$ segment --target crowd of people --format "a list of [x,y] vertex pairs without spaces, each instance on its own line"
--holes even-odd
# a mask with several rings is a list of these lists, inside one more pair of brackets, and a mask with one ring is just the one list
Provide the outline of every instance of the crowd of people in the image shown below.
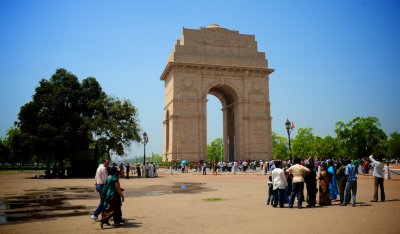
[[[244,172],[249,169],[255,171],[258,165],[263,175],[268,174],[268,188],[267,205],[283,208],[286,203],[288,208],[293,208],[297,200],[296,207],[301,209],[305,200],[307,201],[307,207],[311,208],[317,206],[317,193],[319,206],[329,206],[335,201],[339,201],[341,206],[356,205],[357,185],[357,174],[368,173],[371,168],[374,179],[374,190],[372,202],[378,202],[378,189],[380,189],[380,201],[385,202],[384,178],[390,178],[389,167],[385,166],[380,157],[371,155],[368,159],[360,160],[340,160],[307,158],[303,160],[296,158],[293,162],[276,160],[265,161],[213,162],[208,164],[204,161],[195,162],[192,168],[194,172],[201,172],[206,175],[208,167],[215,175],[219,172],[229,172],[235,174],[239,171]],[[125,221],[122,217],[122,204],[124,200],[124,194],[119,181],[120,177],[128,179],[130,173],[139,177],[157,177],[158,163],[148,162],[141,164],[131,165],[127,163],[118,166],[114,163],[110,168],[109,160],[104,160],[97,169],[95,177],[95,187],[100,199],[98,206],[91,217],[95,221],[99,221],[101,228],[105,225],[110,225],[109,220],[113,218],[114,226],[122,225]],[[180,165],[176,162],[170,170],[181,168],[182,173],[188,173],[190,163],[186,162]],[[304,197],[304,189],[307,193]]]
[[[363,165],[360,173],[358,169],[360,166],[360,160],[350,160],[346,159],[340,160],[331,160],[333,159],[321,160],[312,158],[308,158],[304,160],[297,158],[293,161],[293,166],[290,162],[284,161],[273,161],[269,162],[269,168],[271,172],[268,183],[268,188],[267,205],[284,208],[284,204],[288,204],[288,208],[293,208],[295,202],[297,199],[297,208],[303,208],[302,203],[307,200],[307,207],[315,207],[317,202],[317,193],[319,206],[329,206],[335,201],[339,201],[339,206],[346,206],[350,203],[353,207],[356,205],[357,185],[357,174],[362,173],[369,173],[369,169],[372,167],[374,179],[374,195],[371,202],[378,202],[378,187],[380,191],[381,202],[385,202],[384,182],[384,178],[390,178],[390,174],[388,166],[384,166],[381,157],[372,155],[367,159],[363,160],[364,165],[368,165],[368,170]],[[307,194],[307,199],[305,199],[304,192],[305,187]]]
[[207,175],[207,170],[212,171],[213,175],[220,173],[225,173],[229,172],[235,174],[239,172],[245,172],[250,170],[253,172],[255,172],[259,166],[262,168],[262,174],[266,174],[269,169],[268,162],[270,161],[262,160],[258,161],[254,160],[249,160],[227,161],[220,161],[216,162],[216,161],[209,162],[202,160],[191,163],[185,160],[184,163],[178,163],[176,160],[173,164],[170,169],[172,174],[172,170],[176,171],[180,171],[183,173],[188,173],[190,169],[194,172],[201,173],[204,175]]
[[[138,163],[134,164],[126,163],[125,164],[121,163],[119,165],[119,176],[122,178],[130,179],[130,175],[141,177],[151,178],[159,176],[157,172],[159,168],[159,164],[154,162],[145,162],[144,164]],[[114,166],[116,166],[115,163]]]

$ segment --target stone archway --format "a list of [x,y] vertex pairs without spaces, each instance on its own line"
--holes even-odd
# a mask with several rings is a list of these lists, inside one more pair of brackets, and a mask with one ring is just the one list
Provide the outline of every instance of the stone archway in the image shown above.
[[272,158],[272,137],[269,95],[269,75],[274,70],[269,68],[264,52],[258,52],[254,35],[241,34],[237,31],[228,30],[217,25],[213,25],[199,29],[183,29],[182,36],[177,42],[160,79],[165,82],[164,125],[163,161],[177,161],[185,159],[191,161],[206,160],[207,144],[207,124],[206,113],[207,95],[212,94],[222,102],[224,138],[224,160],[231,161],[245,159],[259,160]]
[[[239,99],[234,89],[232,89],[229,85],[223,84],[219,84],[212,87],[205,95],[209,94],[213,95],[218,98],[221,102],[222,106],[223,120],[223,129],[224,155],[224,160],[229,161],[235,161],[235,148],[236,138],[235,134],[237,125],[235,123],[235,114],[238,110],[237,105]],[[205,117],[205,131],[207,131],[207,120]]]

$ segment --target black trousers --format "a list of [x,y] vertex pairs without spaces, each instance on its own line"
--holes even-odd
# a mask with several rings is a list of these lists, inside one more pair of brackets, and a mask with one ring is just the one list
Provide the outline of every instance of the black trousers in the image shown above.
[[381,197],[381,201],[385,201],[384,183],[384,178],[376,177],[375,176],[374,183],[374,195],[373,199],[374,201],[378,201],[378,186],[380,187]]

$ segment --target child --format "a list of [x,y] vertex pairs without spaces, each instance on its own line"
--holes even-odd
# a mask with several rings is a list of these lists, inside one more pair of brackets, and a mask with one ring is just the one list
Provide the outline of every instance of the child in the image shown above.
[[268,206],[271,202],[272,207],[274,203],[273,187],[272,176],[269,176],[268,187],[268,195],[267,204]]

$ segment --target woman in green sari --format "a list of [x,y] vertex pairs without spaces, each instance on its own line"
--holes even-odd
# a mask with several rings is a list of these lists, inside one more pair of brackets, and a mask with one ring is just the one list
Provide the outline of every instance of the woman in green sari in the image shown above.
[[102,215],[100,223],[102,229],[104,224],[108,224],[110,218],[113,217],[114,225],[119,225],[125,221],[122,218],[122,214],[121,207],[124,200],[123,189],[121,189],[119,181],[119,173],[117,167],[111,167],[109,174],[106,184],[103,188],[102,194],[101,195],[104,200],[104,206],[106,210]]

